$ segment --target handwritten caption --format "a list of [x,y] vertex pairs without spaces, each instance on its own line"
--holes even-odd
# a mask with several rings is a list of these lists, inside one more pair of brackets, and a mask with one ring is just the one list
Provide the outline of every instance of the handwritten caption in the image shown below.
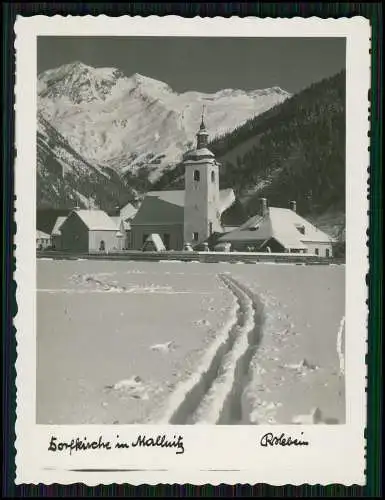
[[48,451],[55,452],[69,452],[70,455],[77,452],[83,452],[89,450],[97,450],[110,451],[116,449],[147,448],[156,448],[174,449],[176,454],[183,454],[185,451],[183,440],[183,436],[180,435],[169,438],[164,434],[153,437],[148,437],[140,433],[133,441],[122,441],[118,434],[114,441],[104,439],[102,435],[96,440],[92,441],[85,437],[83,438],[78,437],[74,438],[69,441],[61,441],[55,436],[51,436],[48,448]]

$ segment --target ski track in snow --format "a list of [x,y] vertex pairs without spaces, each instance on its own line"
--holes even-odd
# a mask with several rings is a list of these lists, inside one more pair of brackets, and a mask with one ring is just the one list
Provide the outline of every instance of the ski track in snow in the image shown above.
[[187,424],[231,424],[248,423],[248,416],[244,414],[242,407],[242,395],[248,379],[248,368],[260,338],[260,327],[259,320],[260,316],[259,305],[256,305],[254,297],[250,291],[229,275],[222,274],[218,276],[221,283],[231,291],[234,300],[229,319],[206,354],[199,370],[196,372],[173,393],[166,410],[158,423],[167,423],[180,425]]

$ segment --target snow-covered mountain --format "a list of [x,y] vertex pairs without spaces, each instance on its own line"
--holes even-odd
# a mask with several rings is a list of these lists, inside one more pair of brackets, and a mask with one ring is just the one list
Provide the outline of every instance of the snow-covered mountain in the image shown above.
[[91,164],[75,151],[68,142],[42,115],[38,113],[37,140],[37,208],[42,209],[50,208],[63,209],[73,208],[77,205],[84,208],[100,207],[110,210],[114,209],[117,205],[121,206],[130,201],[136,200],[136,192],[131,187],[124,184],[122,180],[114,170],[99,167]]
[[[227,89],[211,94],[191,91],[183,93],[174,92],[167,84],[138,74],[128,77],[116,68],[94,68],[78,62],[41,73],[38,78],[38,108],[41,118],[67,142],[69,147],[100,173],[106,168],[113,169],[120,175],[136,172],[142,166],[149,168],[151,179],[156,179],[165,166],[177,161],[195,140],[195,134],[199,125],[203,104],[205,107],[205,121],[212,138],[232,130],[253,116],[257,115],[284,101],[291,95],[278,87],[268,89],[249,91]],[[45,162],[40,158],[40,166]]]

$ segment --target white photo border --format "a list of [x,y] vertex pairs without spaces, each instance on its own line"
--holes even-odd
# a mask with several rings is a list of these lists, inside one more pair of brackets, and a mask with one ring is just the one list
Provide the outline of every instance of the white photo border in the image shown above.
[[[64,484],[81,483],[91,486],[114,483],[143,484],[250,484],[264,483],[276,486],[286,485],[321,484],[364,485],[366,464],[364,431],[366,426],[366,368],[368,310],[367,305],[368,292],[365,279],[369,269],[367,241],[368,217],[369,118],[370,60],[370,22],[362,17],[334,19],[307,18],[280,19],[245,17],[188,19],[176,16],[156,17],[56,16],[16,17],[15,131],[17,156],[15,163],[16,225],[15,250],[16,265],[15,278],[17,285],[16,296],[18,311],[14,319],[17,340],[16,383],[17,390],[16,449],[16,484]],[[37,96],[36,92],[37,36],[163,36],[232,37],[346,37],[346,406],[346,424],[334,426],[119,426],[53,426],[36,424],[36,266],[35,243],[36,213],[36,136]],[[99,451],[87,451],[82,454],[54,453],[48,451],[50,437],[54,435],[64,441],[86,436],[91,439],[115,440],[118,433],[122,440],[132,440],[138,435],[155,436],[163,433],[169,436],[183,435],[185,454],[176,454],[174,450],[154,449]],[[261,448],[258,443],[263,434],[272,431],[298,437],[302,431],[311,445],[306,447],[286,448]]]

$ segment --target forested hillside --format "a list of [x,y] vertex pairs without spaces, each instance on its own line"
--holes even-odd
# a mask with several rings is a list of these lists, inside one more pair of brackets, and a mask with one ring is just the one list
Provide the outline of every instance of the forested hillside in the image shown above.
[[[230,133],[213,140],[209,146],[222,164],[220,180],[221,188],[233,187],[242,206],[236,206],[237,214],[250,215],[256,213],[259,197],[266,197],[271,205],[288,206],[288,200],[297,200],[298,211],[305,215],[311,216],[314,220],[329,213],[343,225],[345,206],[345,71],[334,76],[313,85],[266,112],[250,120]],[[156,185],[156,189],[183,187],[183,167],[179,165],[174,169],[167,171]],[[228,215],[234,224],[234,210]]]

